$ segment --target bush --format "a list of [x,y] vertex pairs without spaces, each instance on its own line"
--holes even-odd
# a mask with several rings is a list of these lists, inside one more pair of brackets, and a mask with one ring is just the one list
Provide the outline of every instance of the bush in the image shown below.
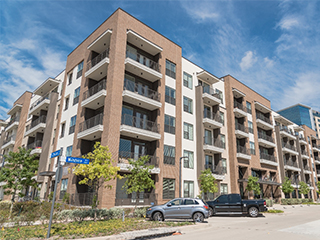
[[134,211],[134,216],[137,217],[145,217],[146,213],[146,209],[148,208],[136,208]]
[[272,207],[274,203],[275,202],[271,199],[265,199],[266,203],[267,208],[268,207]]
[[107,211],[107,215],[108,219],[114,219],[121,218],[123,213],[123,209],[121,208],[111,208]]
[[289,198],[284,198],[286,199],[281,199],[281,205],[295,205],[304,203],[308,203],[313,202],[312,199],[305,199]]

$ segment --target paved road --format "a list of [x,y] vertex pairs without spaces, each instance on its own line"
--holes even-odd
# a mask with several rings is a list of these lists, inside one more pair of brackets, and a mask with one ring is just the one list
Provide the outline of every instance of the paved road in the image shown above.
[[189,240],[218,239],[229,240],[227,239],[246,240],[256,239],[263,240],[279,240],[277,239],[286,240],[320,240],[320,205],[307,206],[303,204],[303,208],[299,205],[294,208],[291,206],[286,206],[285,210],[283,206],[277,205],[274,208],[283,210],[284,214],[266,214],[257,218],[234,216],[216,216],[207,220],[207,223],[199,223],[195,226],[190,226],[181,228],[182,235],[172,236],[161,238],[162,239]]

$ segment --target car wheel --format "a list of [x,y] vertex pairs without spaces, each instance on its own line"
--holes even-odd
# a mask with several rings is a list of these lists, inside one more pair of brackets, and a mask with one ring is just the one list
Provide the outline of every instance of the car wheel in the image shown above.
[[204,220],[204,215],[202,213],[198,212],[194,213],[193,217],[193,221],[196,222],[203,222]]
[[252,217],[257,217],[259,214],[259,212],[257,208],[255,207],[250,207],[248,212],[251,218]]
[[213,208],[209,207],[209,211],[208,209],[209,213],[209,217],[213,216],[214,215],[214,211]]
[[153,220],[156,221],[163,221],[164,220],[163,215],[161,212],[155,212],[153,215]]

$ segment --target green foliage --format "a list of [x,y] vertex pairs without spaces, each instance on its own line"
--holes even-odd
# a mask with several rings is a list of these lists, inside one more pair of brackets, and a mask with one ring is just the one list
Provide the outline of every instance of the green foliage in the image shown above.
[[281,205],[291,205],[306,204],[311,204],[313,203],[312,199],[303,199],[299,198],[301,199],[293,198],[283,198],[285,199],[281,199]]
[[50,192],[48,196],[48,200],[51,201],[53,200],[53,196],[54,192]]
[[134,216],[137,217],[145,217],[146,215],[147,207],[143,207],[145,208],[136,208],[134,211]]
[[277,210],[271,209],[272,210],[268,210],[262,213],[283,213],[285,212],[281,210]]
[[260,184],[258,182],[259,179],[257,177],[249,176],[248,178],[248,182],[246,188],[247,191],[248,189],[248,195],[250,191],[252,191],[256,194],[260,194],[261,190],[260,188]]
[[300,183],[299,181],[299,190],[300,194],[301,194],[305,195],[309,193],[310,189],[310,187],[305,182],[301,181]]
[[317,191],[316,191],[320,196],[320,181],[317,181],[316,185],[317,187]]
[[143,192],[146,190],[150,190],[156,187],[155,186],[155,185],[153,180],[152,180],[150,172],[155,167],[152,165],[147,165],[148,161],[149,163],[150,157],[148,156],[141,156],[138,160],[130,159],[128,161],[131,167],[130,170],[131,170],[131,174],[126,174],[125,176],[127,179],[123,187],[126,191],[129,194],[134,192],[139,193],[139,192]]
[[285,177],[285,180],[282,184],[281,189],[284,194],[289,194],[293,192],[294,191],[294,187],[291,184],[291,182],[289,178],[287,177]]
[[37,172],[39,160],[35,159],[35,155],[30,155],[31,149],[27,150],[24,148],[19,147],[19,150],[16,152],[9,152],[9,154],[5,156],[6,163],[0,172],[0,182],[5,182],[5,185],[2,186],[4,190],[4,195],[13,195],[13,201],[17,192],[20,197],[24,197],[26,195],[21,192],[29,187],[37,188],[38,183],[37,183],[36,179],[32,179],[35,175],[36,170]]
[[274,200],[270,199],[265,199],[266,203],[267,208],[268,207],[272,207],[274,203]]
[[66,221],[70,220],[72,221],[81,222],[86,219],[92,219],[94,220],[95,218],[99,220],[102,219],[109,219],[107,220],[113,219],[117,219],[122,217],[123,209],[119,208],[112,208],[110,209],[84,209],[64,210],[60,212],[59,212],[57,216],[58,220]]
[[70,196],[70,194],[69,193],[65,193],[63,197],[62,202],[65,203],[69,204]]
[[200,191],[200,195],[206,194],[209,193],[214,193],[218,192],[218,190],[217,183],[215,182],[216,180],[212,174],[211,170],[209,169],[207,169],[202,171],[199,177]]

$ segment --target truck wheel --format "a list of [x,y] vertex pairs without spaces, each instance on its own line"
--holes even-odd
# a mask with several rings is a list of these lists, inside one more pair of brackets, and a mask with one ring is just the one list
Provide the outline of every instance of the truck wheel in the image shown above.
[[163,216],[161,212],[155,212],[153,215],[153,220],[156,221],[163,221],[164,220]]
[[209,207],[209,211],[208,209],[209,213],[209,217],[213,216],[214,215],[214,211],[213,208]]
[[257,208],[255,207],[250,207],[248,211],[248,212],[251,218],[252,217],[257,217],[259,214],[259,212]]
[[204,220],[204,215],[202,213],[198,212],[194,213],[193,217],[193,221],[196,222],[203,222]]

